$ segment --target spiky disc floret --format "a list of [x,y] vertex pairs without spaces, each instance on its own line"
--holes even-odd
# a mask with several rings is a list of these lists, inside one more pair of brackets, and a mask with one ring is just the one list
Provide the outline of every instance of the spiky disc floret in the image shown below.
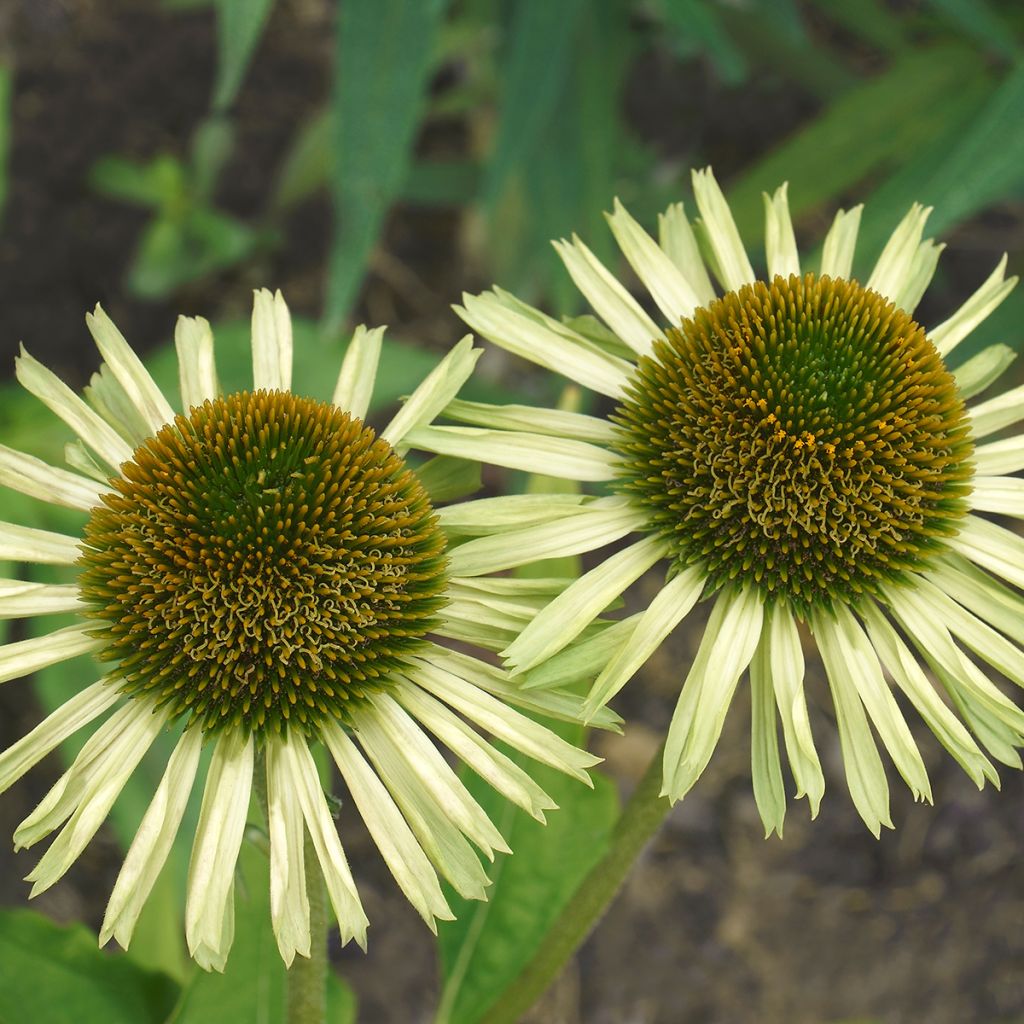
[[126,692],[149,695],[208,730],[237,723],[258,733],[296,727],[312,732],[323,719],[344,720],[364,695],[386,686],[389,673],[436,623],[445,584],[445,542],[425,491],[394,450],[359,420],[333,406],[278,391],[256,391],[208,401],[140,445],[91,516],[83,536],[80,593],[108,645],[101,656],[117,662]]
[[744,286],[701,309],[655,344],[652,356],[642,358],[616,418],[623,431],[624,489],[650,506],[652,527],[671,539],[679,565],[704,564],[714,586],[733,580],[754,582],[768,598],[787,598],[799,612],[877,591],[879,584],[923,567],[967,510],[973,448],[963,404],[954,380],[922,328],[891,302],[855,282],[807,274]]

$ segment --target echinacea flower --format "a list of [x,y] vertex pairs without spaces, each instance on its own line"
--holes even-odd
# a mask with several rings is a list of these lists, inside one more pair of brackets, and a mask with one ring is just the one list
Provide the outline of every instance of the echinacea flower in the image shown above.
[[[1019,768],[1024,715],[972,658],[1024,685],[1024,539],[978,513],[1024,516],[1024,482],[1009,475],[1024,468],[1024,435],[986,440],[1024,417],[1024,388],[967,407],[964,402],[988,386],[1005,364],[1005,346],[985,350],[951,372],[946,360],[1011,290],[1005,261],[949,319],[927,331],[912,318],[943,248],[922,236],[929,210],[915,205],[895,230],[865,282],[850,277],[862,208],[838,213],[814,264],[798,256],[784,185],[765,200],[767,276],[757,277],[722,193],[709,170],[693,174],[699,218],[692,226],[680,203],[666,210],[655,242],[618,202],[608,220],[619,246],[661,315],[651,314],[579,239],[555,243],[565,266],[596,315],[560,323],[500,290],[464,299],[463,319],[488,339],[612,400],[610,418],[454,400],[445,415],[468,426],[423,426],[408,440],[429,450],[610,485],[613,495],[577,504],[537,506],[527,520],[509,515],[503,536],[468,542],[453,552],[454,573],[498,571],[548,554],[592,551],[639,534],[556,597],[502,653],[527,688],[595,676],[587,707],[591,715],[622,688],[702,597],[713,602],[710,619],[680,693],[663,754],[664,794],[677,801],[693,786],[711,758],[740,679],[749,668],[754,792],[767,831],[782,830],[786,802],[779,749],[778,720],[798,796],[806,795],[816,815],[825,783],[809,722],[800,625],[805,623],[825,663],[852,800],[872,832],[890,825],[888,785],[876,735],[917,798],[932,799],[928,777],[900,703],[910,704],[977,785],[999,781],[990,758]],[[640,576],[661,563],[667,582],[644,611],[598,630],[591,623]]]
[[304,861],[305,836],[311,839],[344,938],[364,944],[367,923],[310,748],[321,743],[330,752],[362,817],[401,889],[430,926],[452,916],[439,883],[439,873],[463,896],[483,899],[487,878],[476,853],[508,849],[499,833],[430,739],[431,733],[509,799],[539,819],[554,804],[522,768],[478,733],[481,728],[532,758],[587,781],[586,769],[596,761],[511,705],[571,720],[580,712],[578,698],[520,693],[496,667],[432,640],[453,633],[472,642],[474,621],[487,621],[502,637],[515,634],[539,600],[512,581],[456,581],[447,564],[447,539],[421,481],[405,464],[405,436],[451,400],[472,370],[477,355],[467,337],[428,376],[379,435],[365,423],[384,330],[356,330],[330,401],[291,394],[292,328],[283,297],[259,291],[252,316],[253,391],[223,395],[218,387],[212,332],[203,319],[179,318],[176,333],[183,411],[178,415],[106,314],[99,308],[86,320],[105,363],[82,399],[27,353],[18,360],[17,378],[77,434],[66,470],[0,445],[0,484],[85,514],[80,537],[0,523],[0,559],[77,567],[76,582],[58,585],[0,581],[0,615],[10,617],[74,611],[80,621],[48,635],[0,646],[0,682],[88,652],[107,665],[104,677],[80,691],[0,757],[0,790],[5,789],[70,735],[104,717],[64,775],[14,834],[20,848],[61,830],[29,876],[35,895],[64,875],[100,826],[126,781],[161,731],[177,730],[175,748],[114,885],[99,939],[128,945],[136,920],[175,839],[205,746],[212,749],[188,878],[185,938],[201,966],[223,970],[233,935],[233,879],[257,771],[265,770],[273,927],[283,960],[311,953]]

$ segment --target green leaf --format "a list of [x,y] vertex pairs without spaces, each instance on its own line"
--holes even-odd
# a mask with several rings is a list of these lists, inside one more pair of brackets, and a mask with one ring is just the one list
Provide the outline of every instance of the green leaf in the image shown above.
[[[471,775],[464,781],[507,839],[514,855],[498,855],[488,871],[493,882],[487,902],[466,901],[451,892],[447,897],[458,920],[439,923],[439,946],[443,975],[443,990],[436,1024],[470,1024],[478,1019],[524,966],[585,875],[604,853],[619,809],[614,783],[599,774],[594,775],[595,790],[550,769],[529,765],[530,773],[560,807],[549,814],[546,827],[535,821]],[[566,726],[560,731],[572,741],[581,741],[582,728]]]
[[906,154],[929,142],[953,118],[959,119],[986,86],[986,70],[976,52],[957,46],[916,50],[899,59],[886,71],[845,94],[816,119],[751,167],[729,190],[730,203],[744,237],[756,242],[764,237],[762,191],[771,191],[788,179],[791,212],[795,218],[826,205],[833,206],[872,172],[887,170],[905,161]]
[[303,200],[328,184],[332,135],[332,115],[330,109],[325,108],[315,114],[302,124],[292,140],[291,146],[279,173],[271,204],[272,209],[282,210]]
[[[287,973],[277,947],[271,924],[269,893],[269,866],[266,856],[249,842],[243,844],[240,854],[235,899],[235,939],[223,974],[209,973],[196,969],[167,1024],[225,1024],[236,1021],[248,1024],[277,1024],[285,1019]],[[352,1024],[355,1019],[355,996],[342,980],[331,973],[328,980],[329,1021],[333,1024]]]
[[688,57],[706,53],[724,83],[734,85],[744,82],[748,74],[747,61],[722,24],[713,5],[705,0],[663,0],[662,7],[667,25],[672,34],[674,47],[679,55]]
[[83,925],[58,926],[39,914],[26,910],[0,911],[0,1020],[7,1022],[37,1022],[41,1024],[162,1024],[174,1005],[178,990],[174,981],[167,976],[139,968],[123,955],[106,954],[97,947],[96,939]]
[[339,6],[333,115],[332,187],[336,220],[327,287],[325,320],[329,332],[342,326],[363,277],[370,253],[377,240],[387,210],[398,197],[405,180],[438,31],[447,0],[348,0]]
[[273,0],[217,0],[216,4],[218,28],[218,66],[213,101],[214,110],[222,111],[232,104],[238,92],[255,48],[263,32]]
[[1020,47],[1011,27],[987,0],[930,0],[930,4],[941,14],[956,31],[966,33],[984,46],[1004,57],[1012,58],[1020,54]]
[[185,169],[179,161],[169,156],[158,157],[145,165],[114,156],[99,159],[91,168],[89,174],[90,185],[101,194],[124,201],[140,205],[168,209],[180,208],[185,204],[187,188]]

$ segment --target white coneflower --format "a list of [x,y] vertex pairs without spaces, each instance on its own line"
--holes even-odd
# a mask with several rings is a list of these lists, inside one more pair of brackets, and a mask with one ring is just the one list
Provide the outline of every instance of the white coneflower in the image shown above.
[[[767,278],[757,279],[721,191],[709,170],[693,175],[700,218],[692,227],[679,203],[662,215],[657,243],[617,202],[608,223],[662,317],[654,318],[577,238],[555,244],[568,270],[598,316],[561,324],[499,290],[466,299],[462,317],[485,337],[615,401],[611,420],[548,410],[453,401],[446,415],[471,426],[424,426],[408,438],[418,446],[520,469],[612,484],[614,495],[571,507],[547,506],[533,522],[456,549],[453,573],[492,572],[551,554],[595,550],[636,532],[643,536],[609,557],[551,602],[503,653],[528,687],[596,675],[587,706],[591,714],[621,689],[701,597],[713,600],[710,621],[681,691],[664,752],[664,793],[676,801],[694,785],[712,755],[740,678],[750,668],[754,791],[766,828],[781,830],[786,805],[776,723],[779,718],[796,789],[817,813],[825,782],[808,722],[799,621],[807,624],[825,663],[852,799],[872,832],[890,825],[888,787],[876,735],[917,798],[931,799],[926,770],[895,695],[900,692],[977,784],[998,778],[989,757],[1019,768],[1024,715],[973,661],[968,652],[1024,685],[1024,601],[1013,587],[1024,587],[1024,540],[977,513],[1024,514],[1024,482],[1007,475],[1024,468],[1024,435],[986,443],[985,437],[1024,418],[1024,389],[1018,388],[967,409],[963,402],[989,385],[1005,364],[1005,346],[987,350],[951,373],[945,359],[1010,292],[1003,259],[987,281],[948,320],[927,331],[911,317],[934,272],[941,246],[921,237],[929,210],[915,206],[895,230],[865,284],[850,278],[861,208],[838,213],[813,270],[798,256],[784,186],[766,200]],[[667,582],[645,611],[571,645],[625,589],[659,561],[667,567]]]
[[594,760],[510,705],[572,719],[580,709],[572,697],[520,694],[498,668],[432,642],[431,635],[475,640],[473,621],[490,623],[483,641],[514,635],[542,599],[503,580],[458,582],[447,565],[446,539],[424,488],[403,460],[408,431],[430,421],[468,378],[477,356],[467,337],[431,373],[379,435],[365,423],[384,331],[357,329],[330,402],[291,394],[292,336],[289,313],[281,295],[256,294],[252,325],[254,392],[219,393],[211,330],[204,319],[179,318],[176,336],[184,414],[177,414],[114,325],[100,309],[86,319],[105,363],[83,400],[28,354],[18,359],[18,379],[76,432],[65,470],[0,445],[0,483],[87,516],[80,538],[0,523],[0,559],[77,566],[77,582],[62,586],[0,581],[0,616],[76,612],[82,621],[49,635],[0,647],[0,682],[89,651],[108,665],[106,676],[77,693],[27,736],[0,755],[0,790],[5,789],[72,733],[105,716],[66,773],[14,834],[19,847],[61,830],[30,876],[34,895],[54,884],[84,849],[157,734],[176,724],[181,735],[115,884],[100,935],[126,945],[180,825],[204,744],[213,747],[188,879],[186,937],[191,954],[204,967],[222,970],[232,941],[234,873],[257,766],[265,763],[273,925],[283,960],[311,953],[303,850],[308,832],[345,940],[364,942],[367,923],[315,765],[310,745],[325,744],[395,879],[428,924],[451,917],[437,873],[465,897],[482,898],[488,881],[475,851],[506,850],[502,837],[428,737],[430,732],[507,797],[539,819],[553,804],[527,773],[478,734],[479,727],[537,760],[585,780]]

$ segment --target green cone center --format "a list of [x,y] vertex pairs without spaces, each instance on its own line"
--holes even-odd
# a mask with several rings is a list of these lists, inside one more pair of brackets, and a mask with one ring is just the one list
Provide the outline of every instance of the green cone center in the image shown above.
[[445,541],[424,488],[391,447],[359,420],[331,405],[277,391],[235,394],[198,406],[140,445],[91,516],[84,533],[80,583],[82,598],[108,645],[103,652],[128,692],[148,695],[208,730],[238,724],[256,733],[298,727],[311,732],[325,719],[345,721],[360,700],[387,685],[391,671],[436,623],[445,585]]
[[768,598],[787,600],[800,612],[836,601],[847,602],[927,565],[967,510],[973,448],[965,412],[956,384],[922,327],[885,298],[855,282],[807,274],[747,285],[700,309],[656,342],[651,356],[642,358],[616,418],[623,431],[624,489],[649,507],[651,527],[669,538],[679,565],[704,565],[714,585],[734,581],[755,583]]

